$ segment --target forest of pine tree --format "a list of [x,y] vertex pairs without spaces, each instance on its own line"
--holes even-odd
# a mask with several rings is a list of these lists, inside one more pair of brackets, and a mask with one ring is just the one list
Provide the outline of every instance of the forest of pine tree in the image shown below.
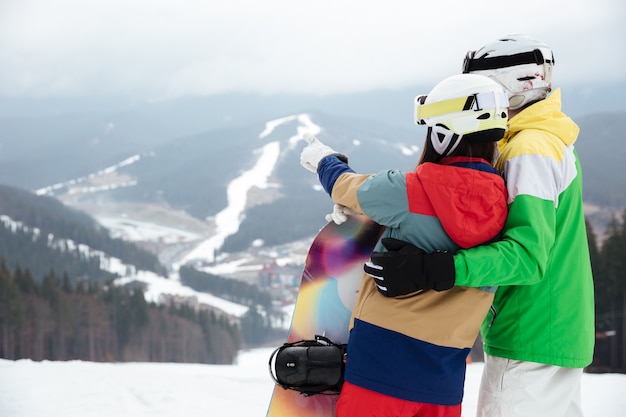
[[[94,219],[85,213],[69,208],[54,198],[35,195],[27,191],[0,185],[0,254],[13,269],[18,265],[27,265],[37,281],[51,268],[60,271],[66,271],[72,281],[85,277],[103,283],[115,276],[102,269],[98,258],[88,256],[78,249],[51,247],[51,238],[59,246],[61,241],[68,240],[105,253],[139,269],[151,271],[163,276],[167,276],[167,270],[159,261],[156,255],[141,248],[132,242],[111,238],[108,231],[100,226]],[[12,227],[13,222],[20,223],[22,227]]]
[[271,307],[272,302],[271,295],[266,291],[261,291],[257,286],[238,280],[225,278],[197,270],[192,267],[182,266],[179,271],[180,280],[184,284],[198,291],[206,292],[242,305],[250,306],[259,305],[268,311]]
[[182,266],[179,271],[180,280],[185,285],[202,292],[206,292],[242,305],[250,306],[249,310],[241,319],[241,332],[243,340],[247,345],[255,346],[286,337],[282,328],[276,330],[272,325],[272,318],[279,322],[283,316],[283,311],[274,311],[272,304],[271,294],[267,291],[261,290],[256,286],[234,279],[230,279],[199,271],[191,267]]
[[590,255],[594,279],[596,306],[595,304],[596,342],[593,363],[588,370],[594,372],[617,372],[626,373],[626,211],[624,211],[621,221],[617,219],[613,219],[609,226],[606,238],[600,247],[593,231],[588,227]]
[[142,289],[99,284],[95,282],[73,284],[66,273],[60,278],[51,269],[38,285],[27,268],[10,271],[3,259],[0,263],[0,357],[7,359],[29,358],[35,360],[138,361],[228,364],[233,363],[240,345],[240,332],[239,327],[206,311],[197,312],[189,307],[169,307],[147,304]]

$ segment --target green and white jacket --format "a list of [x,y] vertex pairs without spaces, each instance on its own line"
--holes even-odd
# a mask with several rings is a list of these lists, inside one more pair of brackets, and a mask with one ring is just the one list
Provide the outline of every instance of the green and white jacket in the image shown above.
[[504,174],[508,190],[509,214],[503,232],[503,240],[492,244],[459,251],[455,257],[456,285],[477,287],[484,286],[499,286],[491,310],[481,328],[485,352],[493,356],[574,368],[583,368],[592,362],[594,343],[594,302],[593,283],[583,209],[581,168],[574,146],[579,130],[578,126],[568,117],[561,112],[561,97],[558,89],[547,98],[528,107],[510,119],[510,128],[498,145],[500,153],[495,167]]

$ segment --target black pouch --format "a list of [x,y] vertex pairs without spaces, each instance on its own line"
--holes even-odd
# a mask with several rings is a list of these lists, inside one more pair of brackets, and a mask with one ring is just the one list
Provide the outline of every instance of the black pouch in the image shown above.
[[322,336],[316,335],[314,340],[303,340],[291,343],[286,343],[271,354],[269,362],[270,373],[275,382],[283,388],[297,391],[306,396],[318,394],[335,395],[339,393],[343,384],[345,363],[346,344],[336,344]]

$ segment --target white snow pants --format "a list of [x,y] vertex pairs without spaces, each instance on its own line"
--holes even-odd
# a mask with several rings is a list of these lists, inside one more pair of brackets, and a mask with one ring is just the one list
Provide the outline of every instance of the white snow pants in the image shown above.
[[485,363],[480,387],[477,411],[477,417],[582,417],[581,396],[581,390],[582,368],[567,368],[531,362],[527,362],[496,357],[485,354]]

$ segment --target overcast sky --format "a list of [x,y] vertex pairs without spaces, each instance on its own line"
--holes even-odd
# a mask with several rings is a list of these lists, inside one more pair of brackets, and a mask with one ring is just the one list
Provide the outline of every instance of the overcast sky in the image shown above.
[[434,1],[404,0],[0,0],[0,96],[61,96],[126,95],[151,99],[235,91],[269,93],[310,93],[322,95],[437,83],[445,77],[458,72],[465,52],[509,33],[528,33],[553,47],[556,60],[555,83],[626,79],[624,47],[626,4],[623,0],[528,0],[524,1],[488,0],[438,0]]

